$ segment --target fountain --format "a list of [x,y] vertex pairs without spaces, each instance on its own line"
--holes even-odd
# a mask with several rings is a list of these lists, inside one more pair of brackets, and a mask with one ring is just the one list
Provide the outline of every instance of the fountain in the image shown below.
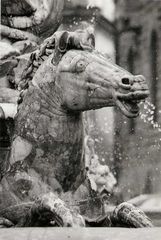
[[[17,68],[22,64],[21,60],[28,58],[28,61],[21,76],[19,82],[16,78],[15,85],[21,93],[18,102],[18,112],[15,119],[15,127],[12,142],[12,146],[7,168],[1,181],[1,186],[2,192],[1,196],[0,215],[4,218],[8,218],[14,225],[22,226],[49,225],[52,219],[59,225],[65,226],[84,225],[82,217],[78,214],[69,208],[73,201],[79,202],[83,201],[87,202],[89,210],[81,210],[85,220],[90,225],[92,220],[102,215],[101,196],[96,200],[93,199],[92,186],[93,181],[87,181],[91,178],[90,174],[86,177],[82,143],[83,139],[83,132],[82,111],[117,105],[124,114],[129,117],[134,117],[138,116],[139,110],[137,103],[147,97],[149,93],[144,77],[140,75],[134,76],[113,63],[102,54],[94,49],[94,37],[89,29],[70,32],[65,31],[56,33],[45,41],[38,50],[19,59],[17,57],[18,63]],[[111,216],[109,225],[119,224],[120,214],[127,225],[131,224],[135,226],[151,226],[151,224],[144,214],[136,210],[136,221],[123,214],[126,207],[128,214],[134,211],[132,206],[127,204],[123,204],[114,211]],[[40,221],[36,216],[40,214],[40,211],[45,212],[48,210],[51,216],[44,219],[43,214]],[[84,199],[81,184],[89,193],[89,201]],[[12,215],[14,211],[21,208],[21,213]],[[11,188],[12,195],[6,193],[8,188]],[[54,47],[53,53],[47,53]],[[100,180],[96,179],[97,185],[100,184]],[[70,204],[64,205],[62,200]],[[32,209],[28,212],[26,216],[26,209]],[[105,168],[101,165],[96,168]],[[62,214],[60,208],[64,209]],[[57,222],[57,218],[62,219]],[[106,214],[104,217],[107,220]]]
[[[82,117],[82,111],[108,106],[117,105],[124,114],[129,117],[134,117],[138,116],[138,110],[137,102],[144,99],[148,96],[148,91],[145,80],[142,76],[134,76],[111,62],[104,55],[94,50],[94,37],[92,33],[88,31],[65,32],[58,32],[45,41],[38,49],[30,54],[19,57],[17,57],[17,64],[15,68],[21,64],[24,68],[19,82],[13,82],[20,93],[18,100],[18,113],[15,119],[15,128],[10,157],[6,171],[1,182],[1,190],[2,188],[0,213],[2,226],[79,226],[89,225],[110,226],[130,226],[137,227],[152,226],[151,222],[143,213],[129,204],[124,203],[116,208],[110,217],[97,218],[91,219],[84,212],[84,218],[77,212],[69,207],[66,200],[69,200],[71,207],[73,199],[76,201],[80,200],[80,195],[83,191],[78,191],[79,187],[90,188],[88,179],[86,181],[82,142],[83,138]],[[110,67],[111,71],[107,71],[106,67]],[[94,76],[99,73],[98,79]],[[94,70],[96,74],[90,75]],[[105,81],[105,76],[110,78]],[[21,60],[25,62],[24,66],[21,62]],[[140,88],[135,85],[136,81]],[[77,78],[78,82],[74,81]]]

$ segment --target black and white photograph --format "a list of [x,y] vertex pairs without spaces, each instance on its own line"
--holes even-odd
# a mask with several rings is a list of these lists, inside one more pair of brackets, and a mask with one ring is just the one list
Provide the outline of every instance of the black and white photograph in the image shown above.
[[0,0],[0,155],[0,240],[154,240],[161,240],[161,0]]

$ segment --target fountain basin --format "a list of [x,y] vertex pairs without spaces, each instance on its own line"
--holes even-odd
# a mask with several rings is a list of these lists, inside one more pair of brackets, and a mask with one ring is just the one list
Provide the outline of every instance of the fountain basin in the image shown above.
[[145,228],[139,229],[117,228],[64,228],[53,228],[49,227],[51,228],[21,228],[1,229],[0,232],[0,240],[35,240],[56,240],[60,239],[63,240],[77,240],[75,239],[84,240],[86,239],[91,240],[127,240],[136,240],[140,239],[147,240],[151,239],[160,240],[161,238],[161,228]]

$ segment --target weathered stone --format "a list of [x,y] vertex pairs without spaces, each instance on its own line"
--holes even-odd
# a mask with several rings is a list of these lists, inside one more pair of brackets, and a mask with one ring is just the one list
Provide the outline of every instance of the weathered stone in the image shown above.
[[13,147],[12,147],[10,159],[10,163],[11,165],[18,161],[23,161],[31,152],[32,148],[32,144],[27,141],[21,137],[19,136],[15,138],[12,144]]
[[9,88],[5,88],[1,87],[0,92],[0,103],[10,103],[17,104],[17,103],[19,96],[20,93],[16,90],[11,89]]
[[21,40],[36,40],[38,34],[41,38],[51,35],[59,27],[62,15],[62,12],[64,4],[64,0],[42,0],[28,1],[24,0],[18,1],[16,0],[12,1],[8,0],[3,2],[2,7],[2,13],[1,20],[2,24],[1,34],[6,37]]
[[[89,39],[84,32],[78,32],[75,34],[67,32],[62,32],[55,35],[36,52],[32,54],[29,60],[30,72],[26,69],[27,73],[21,81],[28,80],[28,87],[21,87],[22,90],[27,89],[19,106],[17,115],[15,119],[15,128],[11,154],[9,161],[9,167],[4,176],[1,183],[2,192],[0,195],[0,215],[7,218],[12,221],[15,225],[28,226],[35,224],[34,226],[43,224],[49,225],[50,221],[54,219],[57,225],[66,226],[69,220],[71,226],[77,225],[82,227],[82,221],[76,221],[81,218],[72,207],[72,197],[77,204],[81,204],[81,199],[77,199],[75,192],[81,184],[85,184],[86,173],[84,159],[84,152],[83,147],[84,134],[82,112],[88,110],[117,105],[123,113],[129,117],[137,117],[139,113],[137,102],[145,99],[149,93],[145,80],[143,76],[134,76],[123,69],[114,64],[102,54],[94,50],[93,35],[89,34]],[[49,47],[55,40],[55,51],[44,61],[42,61],[31,82],[32,70],[32,60],[37,58],[45,54],[45,48]],[[95,199],[96,196],[91,194],[89,189],[89,199],[85,200],[88,207],[88,212],[90,215],[95,208],[100,209],[102,205],[101,199]],[[15,219],[12,211],[19,207],[15,204],[18,204],[20,209],[24,203],[28,208],[28,202],[34,201],[39,197],[39,204],[33,204],[29,213],[23,212],[21,218],[15,214]],[[57,195],[66,202],[63,213],[56,208],[57,201],[62,202],[55,196]],[[67,50],[75,46],[76,50]],[[45,220],[42,214],[47,214]],[[84,211],[83,215],[89,215]],[[69,202],[66,201],[69,196]]]
[[[17,48],[15,48],[10,44],[6,42],[2,42],[1,40],[0,45],[0,59],[6,59],[11,56],[15,56],[20,54],[20,53]],[[1,66],[2,64],[2,63],[4,64],[2,61]]]

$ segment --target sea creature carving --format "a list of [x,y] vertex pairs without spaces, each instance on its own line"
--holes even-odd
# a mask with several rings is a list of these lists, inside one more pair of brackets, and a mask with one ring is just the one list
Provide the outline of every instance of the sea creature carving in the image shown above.
[[[52,225],[61,226],[82,226],[105,223],[111,227],[116,220],[121,211],[121,218],[126,225],[125,219],[131,209],[128,204],[128,212],[121,209],[126,209],[126,204],[121,207],[110,217],[105,216],[100,219],[94,220],[89,219],[85,212],[84,217],[70,206],[73,201],[78,201],[77,196],[78,189],[86,182],[86,173],[84,159],[84,134],[82,112],[103,107],[118,106],[123,113],[128,117],[137,117],[139,113],[138,103],[146,98],[149,94],[148,88],[144,77],[140,75],[135,76],[115,64],[109,59],[99,52],[94,49],[94,35],[88,32],[78,31],[73,33],[65,32],[57,33],[49,39],[35,52],[24,58],[28,58],[25,70],[22,73],[20,81],[14,83],[22,94],[19,101],[18,112],[15,118],[15,126],[10,156],[6,170],[1,181],[0,190],[0,224],[3,226],[48,226]],[[138,214],[132,216],[138,219],[138,226],[129,221],[133,227],[144,226],[153,226],[148,218],[138,211]],[[33,61],[37,61],[37,65],[33,67]],[[21,56],[18,60],[20,63]]]

